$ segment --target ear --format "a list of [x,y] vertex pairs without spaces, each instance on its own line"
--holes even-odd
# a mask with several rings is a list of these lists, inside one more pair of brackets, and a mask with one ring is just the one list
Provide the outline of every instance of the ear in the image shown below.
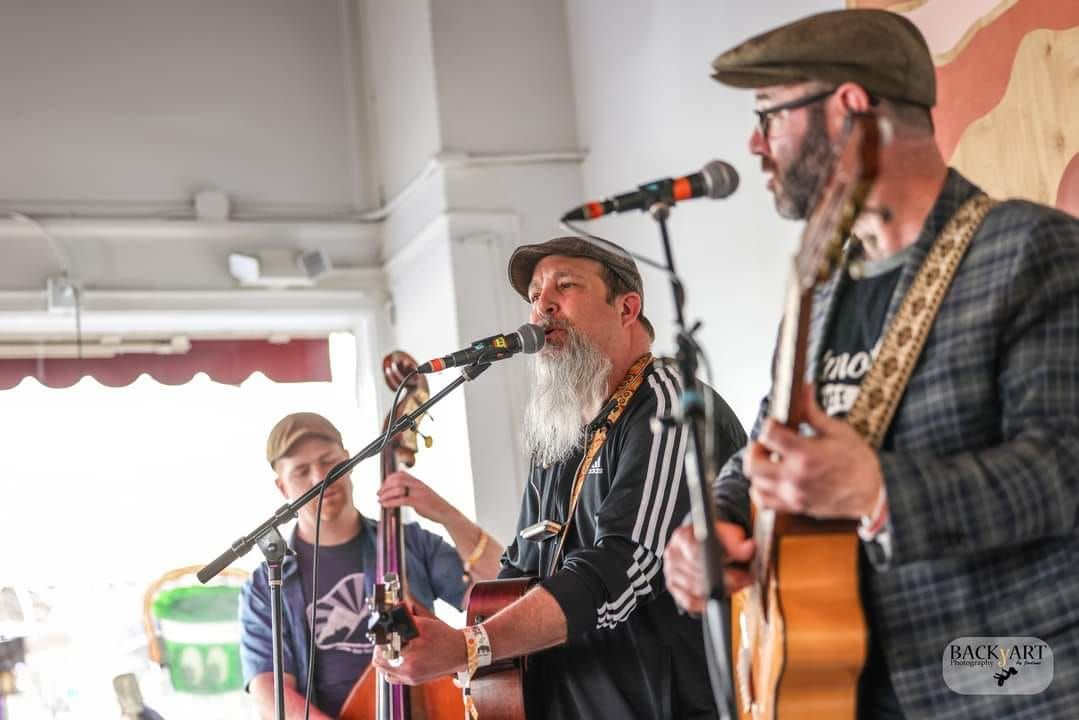
[[282,496],[288,499],[288,495],[284,483],[279,475],[275,475],[274,481],[276,486],[280,492]]
[[627,292],[619,300],[618,305],[620,312],[620,320],[623,327],[629,327],[636,321],[640,315],[642,307],[642,300],[640,295],[635,292]]
[[852,82],[847,82],[840,85],[835,92],[835,97],[845,111],[844,115],[855,113],[861,113],[869,111],[873,104],[871,100],[870,95],[862,86]]

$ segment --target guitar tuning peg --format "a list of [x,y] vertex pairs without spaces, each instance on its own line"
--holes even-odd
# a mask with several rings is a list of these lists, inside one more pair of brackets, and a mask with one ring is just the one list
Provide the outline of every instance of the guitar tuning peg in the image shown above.
[[423,439],[425,449],[430,449],[433,444],[433,437],[425,435],[417,430],[417,435]]

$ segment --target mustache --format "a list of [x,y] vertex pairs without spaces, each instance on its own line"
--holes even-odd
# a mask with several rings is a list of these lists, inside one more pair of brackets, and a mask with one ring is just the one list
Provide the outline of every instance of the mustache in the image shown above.
[[539,325],[544,331],[555,329],[566,330],[575,329],[575,327],[570,321],[563,319],[559,319],[549,316],[544,316],[538,320],[535,324]]

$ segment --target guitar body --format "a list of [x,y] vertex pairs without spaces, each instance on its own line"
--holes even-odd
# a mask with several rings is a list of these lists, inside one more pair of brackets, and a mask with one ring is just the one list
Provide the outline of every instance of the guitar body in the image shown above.
[[784,525],[783,532],[771,538],[771,562],[760,566],[769,568],[764,576],[732,598],[732,639],[735,650],[734,667],[739,716],[743,720],[814,720],[818,718],[855,719],[858,681],[866,656],[866,631],[858,585],[858,538],[851,523],[814,521],[790,516],[778,519],[777,526]]
[[[478,713],[483,720],[525,720],[524,675],[527,659],[522,657],[497,661],[477,671],[471,682],[471,693]],[[538,580],[533,577],[477,582],[470,592],[466,613],[467,624],[472,625],[482,622],[523,596]]]
[[[460,689],[456,686],[449,676],[407,689],[411,720],[460,720],[464,715],[464,707]],[[376,720],[376,695],[378,691],[378,683],[374,666],[368,666],[358,681],[353,687],[338,716],[338,720]]]

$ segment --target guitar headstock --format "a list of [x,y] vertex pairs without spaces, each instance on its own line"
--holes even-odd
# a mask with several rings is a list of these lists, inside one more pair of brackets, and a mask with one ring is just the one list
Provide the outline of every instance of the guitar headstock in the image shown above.
[[842,134],[835,145],[832,169],[816,205],[807,221],[800,247],[795,259],[795,266],[799,284],[803,290],[808,290],[832,275],[841,260],[843,245],[850,233],[855,221],[864,209],[865,200],[878,171],[879,145],[879,131],[876,116],[865,113],[854,113],[847,117]]

